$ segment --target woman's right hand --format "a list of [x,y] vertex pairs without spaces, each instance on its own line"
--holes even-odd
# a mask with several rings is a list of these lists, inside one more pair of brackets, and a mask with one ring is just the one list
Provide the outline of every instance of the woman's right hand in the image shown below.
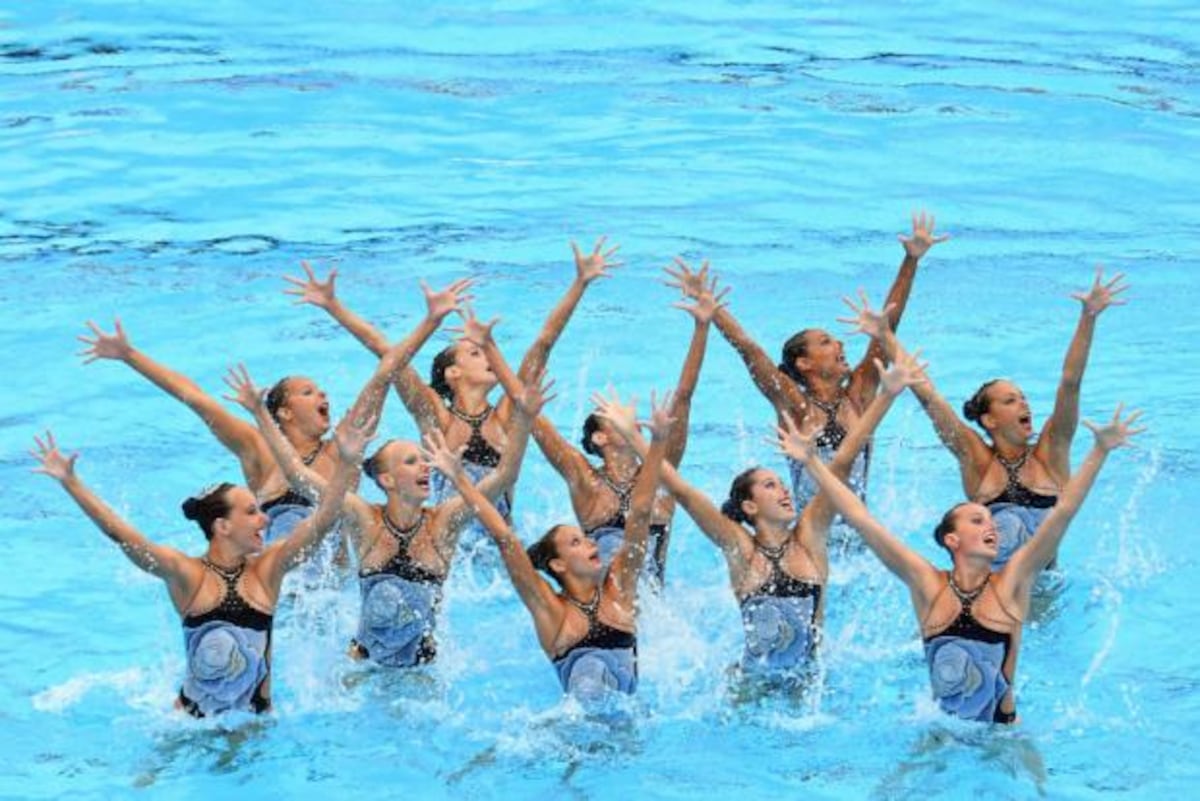
[[89,346],[77,354],[83,358],[83,363],[88,364],[99,359],[110,359],[122,361],[127,361],[133,349],[124,331],[119,318],[114,318],[115,332],[111,334],[105,334],[94,322],[89,320],[86,324],[93,333],[94,339],[84,335],[78,335],[77,339]]
[[335,283],[338,272],[336,268],[332,268],[324,281],[318,279],[307,261],[302,260],[300,264],[306,275],[305,280],[284,274],[283,279],[294,286],[284,290],[284,294],[296,296],[295,304],[310,304],[326,310],[331,309],[336,302]]
[[802,434],[795,424],[791,416],[787,414],[784,418],[784,425],[776,427],[777,439],[773,442],[782,454],[803,464],[809,457],[815,455],[815,447],[813,441],[816,433]]
[[66,458],[60,451],[52,433],[49,429],[45,433],[45,439],[35,436],[36,450],[32,449],[28,452],[40,463],[38,467],[33,468],[33,472],[45,474],[60,481],[66,481],[74,476],[74,466],[78,456],[77,452]]
[[240,363],[235,367],[230,367],[224,378],[224,383],[233,391],[233,395],[222,395],[227,400],[236,402],[252,414],[256,413],[265,403],[262,390],[256,387],[251,378],[245,365]]

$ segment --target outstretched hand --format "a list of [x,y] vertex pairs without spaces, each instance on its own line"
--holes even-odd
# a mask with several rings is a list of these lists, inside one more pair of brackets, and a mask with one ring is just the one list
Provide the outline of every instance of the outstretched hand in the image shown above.
[[433,429],[424,436],[420,450],[422,458],[431,466],[450,478],[458,476],[462,470],[461,457],[466,448],[465,443],[456,450],[452,450],[448,447],[444,434],[439,430]]
[[[719,289],[716,275],[708,276],[708,262],[704,262],[698,277],[702,278],[701,286],[697,294],[689,296],[694,298],[694,302],[679,301],[672,304],[675,308],[683,309],[694,318],[697,324],[704,325],[709,323],[713,318],[718,310],[727,305],[726,297],[730,291],[729,287]],[[677,282],[666,282],[670,286],[681,287],[682,281]]]
[[132,351],[132,347],[118,317],[114,319],[115,333],[106,335],[93,321],[89,320],[86,324],[94,336],[78,335],[77,339],[89,347],[77,353],[83,360],[83,364],[89,364],[99,359],[111,359],[123,361],[128,359]]
[[[706,259],[698,270],[693,270],[687,262],[681,257],[674,257],[674,266],[666,266],[663,271],[672,279],[663,282],[666,286],[678,289],[684,297],[698,299],[709,287],[709,263]],[[715,289],[715,276],[713,285]]]
[[674,397],[672,391],[668,391],[659,399],[653,390],[650,397],[651,409],[651,417],[640,423],[651,431],[653,437],[660,440],[666,438],[677,419],[673,414]]
[[1129,288],[1127,284],[1122,284],[1124,273],[1118,273],[1107,282],[1103,282],[1103,265],[1097,265],[1094,283],[1087,292],[1081,292],[1073,293],[1071,297],[1080,301],[1083,305],[1085,314],[1092,317],[1097,316],[1108,307],[1114,305],[1124,305],[1127,301],[1115,297]]
[[240,363],[235,367],[230,367],[223,379],[225,383],[234,393],[221,396],[227,400],[236,402],[252,414],[256,413],[265,403],[263,391],[256,386],[250,376],[244,364]]
[[470,289],[474,282],[474,278],[466,278],[457,280],[441,291],[435,291],[423,280],[419,282],[427,304],[427,317],[440,323],[451,311],[459,311],[461,305],[468,303],[474,299],[473,295],[465,293]]
[[919,349],[911,353],[901,353],[896,361],[891,365],[886,367],[879,358],[874,359],[874,363],[880,375],[881,387],[885,392],[894,397],[902,393],[906,388],[927,383],[925,372],[928,364],[920,361],[920,353]]
[[28,452],[39,462],[39,466],[32,469],[32,472],[45,474],[60,481],[65,481],[74,476],[74,466],[78,456],[78,452],[67,457],[61,453],[51,431],[47,430],[44,439],[35,435],[36,450],[32,449]]
[[336,301],[335,281],[338,273],[337,268],[332,268],[323,282],[317,278],[308,261],[301,260],[300,264],[306,275],[306,279],[301,279],[288,275],[282,276],[285,281],[294,286],[284,290],[284,294],[295,296],[294,304],[310,304],[326,310],[330,309]]
[[547,380],[545,368],[530,381],[525,383],[519,397],[512,399],[521,412],[531,419],[535,418],[540,414],[543,407],[556,396],[553,392],[554,379]]
[[810,456],[815,455],[815,446],[813,441],[816,435],[815,431],[807,434],[802,433],[796,425],[791,415],[784,415],[784,426],[776,426],[776,439],[771,441],[768,437],[768,442],[777,446],[780,453],[798,462],[804,463]]
[[596,279],[612,277],[608,271],[622,266],[623,262],[613,259],[620,247],[616,245],[606,250],[603,249],[607,239],[606,234],[598,239],[592,251],[586,254],[581,251],[575,241],[570,242],[577,272],[577,279],[585,285]]
[[1128,445],[1132,437],[1146,431],[1145,427],[1133,427],[1134,423],[1142,416],[1140,409],[1131,413],[1124,420],[1120,419],[1124,409],[1124,403],[1118,405],[1111,419],[1106,425],[1100,426],[1088,420],[1083,421],[1084,425],[1091,430],[1095,438],[1095,446],[1105,452]]
[[463,321],[460,325],[450,327],[446,330],[457,336],[474,343],[482,348],[487,346],[493,339],[492,330],[500,320],[498,316],[485,323],[477,318],[473,309],[469,304],[464,304],[455,310]]
[[889,315],[894,308],[896,304],[889,304],[883,309],[876,311],[871,308],[866,292],[860,289],[859,294],[861,306],[857,305],[847,296],[843,296],[843,302],[852,311],[854,316],[837,318],[838,322],[853,326],[851,333],[863,333],[875,339],[883,339],[891,327]]
[[631,396],[627,403],[622,403],[617,391],[610,385],[607,390],[608,396],[596,391],[591,397],[597,416],[608,421],[625,440],[632,440],[635,435],[638,423],[636,413],[636,398]]
[[917,260],[923,257],[933,245],[946,241],[951,237],[947,234],[939,235],[934,235],[935,223],[935,216],[926,214],[925,210],[912,213],[912,233],[908,236],[899,233],[898,238],[902,244],[908,257]]

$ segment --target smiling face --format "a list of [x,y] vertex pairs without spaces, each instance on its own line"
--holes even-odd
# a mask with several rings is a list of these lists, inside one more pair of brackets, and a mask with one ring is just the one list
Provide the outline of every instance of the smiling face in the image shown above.
[[795,364],[797,371],[802,375],[815,375],[827,380],[839,380],[850,373],[850,368],[846,360],[843,343],[824,330],[812,329],[804,333],[804,355],[797,358]]
[[239,556],[245,556],[259,552],[263,547],[263,535],[270,519],[259,507],[254,495],[245,487],[236,486],[227,491],[225,499],[230,506],[226,515],[214,521],[214,533],[225,540]]
[[942,540],[955,559],[976,557],[987,562],[993,561],[998,553],[998,537],[990,511],[985,506],[975,503],[963,503],[954,508],[948,515],[949,530],[942,535]]
[[1018,386],[1006,380],[998,380],[990,385],[985,393],[987,411],[981,415],[980,422],[994,439],[1000,438],[1025,441],[1033,436],[1033,420],[1027,400]]
[[747,516],[756,526],[769,523],[785,524],[795,519],[796,511],[786,484],[776,472],[766,469],[758,469],[753,473],[749,490],[749,497],[741,502],[741,507]]
[[307,436],[322,437],[330,430],[330,409],[326,394],[311,379],[304,377],[291,377],[285,380],[285,396],[276,414],[280,423]]
[[393,440],[382,446],[372,459],[376,465],[375,479],[378,484],[389,496],[394,495],[406,502],[419,503],[429,498],[430,490],[430,466],[421,456],[420,451],[416,443],[404,440]]

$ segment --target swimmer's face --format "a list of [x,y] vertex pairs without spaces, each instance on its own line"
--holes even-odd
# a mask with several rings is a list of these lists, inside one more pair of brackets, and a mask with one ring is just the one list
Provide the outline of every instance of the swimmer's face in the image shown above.
[[761,468],[755,472],[750,489],[750,498],[742,503],[743,511],[756,523],[786,523],[796,518],[796,512],[791,497],[786,485],[776,472]]
[[993,436],[1007,434],[1026,440],[1033,436],[1033,419],[1027,400],[1018,385],[1005,380],[995,381],[986,391],[987,411],[981,417],[980,422]]
[[483,349],[473,342],[461,338],[455,346],[453,367],[448,369],[448,376],[452,376],[460,381],[473,386],[483,386],[489,390],[497,384],[497,379],[488,362]]
[[229,490],[226,497],[230,508],[226,517],[218,518],[214,525],[214,531],[228,538],[228,540],[241,555],[247,555],[259,552],[263,547],[265,529],[269,522],[268,516],[260,510],[256,498],[247,488],[238,486]]
[[556,572],[569,574],[584,578],[599,577],[604,571],[597,544],[577,527],[571,526],[562,526],[554,535],[556,555],[552,565]]
[[394,494],[403,500],[418,503],[428,498],[430,493],[430,466],[422,457],[416,443],[404,440],[395,440],[387,444],[382,455],[386,467],[379,477],[379,484],[390,494]]
[[849,374],[850,368],[846,360],[843,343],[828,332],[820,329],[812,329],[805,332],[805,356],[797,358],[796,365],[800,372],[805,375],[814,374],[826,379],[839,379]]
[[286,398],[279,411],[280,422],[287,422],[305,434],[311,436],[323,436],[330,429],[330,409],[326,394],[311,379],[304,377],[292,377],[287,380]]
[[954,553],[966,557],[977,556],[990,562],[994,559],[998,552],[998,537],[990,511],[987,507],[976,503],[964,503],[959,506],[955,513],[953,530],[945,535],[947,547]]

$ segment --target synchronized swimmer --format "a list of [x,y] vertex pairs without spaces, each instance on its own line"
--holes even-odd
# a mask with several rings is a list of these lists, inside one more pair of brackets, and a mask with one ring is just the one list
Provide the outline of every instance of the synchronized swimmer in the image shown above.
[[[239,462],[247,487],[221,483],[184,502],[184,514],[199,524],[209,544],[200,558],[155,543],[122,519],[82,482],[50,432],[35,438],[36,471],[52,477],[136,566],[163,579],[184,626],[187,667],[176,705],[194,716],[270,710],[271,631],[284,573],[310,560],[329,531],[339,528],[358,567],[361,610],[349,656],[393,668],[409,668],[435,661],[438,608],[465,529],[493,542],[566,693],[587,700],[636,692],[638,592],[667,593],[663,581],[675,505],[679,504],[724,556],[746,637],[739,674],[769,690],[809,685],[821,645],[833,525],[839,514],[883,564],[908,585],[924,643],[933,695],[944,712],[963,719],[1005,724],[1017,721],[1013,685],[1021,637],[1037,576],[1048,566],[1110,452],[1143,430],[1119,407],[1105,426],[1084,421],[1096,441],[1077,471],[1070,470],[1070,446],[1079,421],[1080,387],[1098,316],[1127,289],[1120,274],[1106,281],[1099,268],[1090,290],[1074,295],[1084,307],[1064,363],[1054,411],[1035,439],[1029,405],[1015,383],[989,380],[964,406],[964,416],[982,426],[990,443],[961,421],[934,387],[916,353],[906,350],[895,334],[921,259],[947,235],[934,235],[934,218],[914,213],[911,234],[899,236],[905,257],[880,312],[863,296],[842,321],[871,338],[864,360],[851,370],[841,342],[822,329],[805,329],[788,338],[776,364],[739,325],[706,261],[698,270],[677,258],[663,282],[682,293],[678,306],[696,323],[677,383],[642,420],[618,392],[596,393],[577,450],[542,412],[554,395],[544,373],[550,354],[590,284],[621,265],[603,237],[587,252],[572,244],[576,275],[514,372],[492,336],[497,320],[482,322],[471,309],[473,279],[462,279],[437,292],[421,282],[428,310],[413,332],[395,344],[338,300],[333,270],[322,280],[303,262],[304,278],[285,276],[296,302],[319,306],[380,358],[374,372],[330,438],[329,402],[312,379],[290,375],[263,392],[240,365],[226,376],[229,395],[255,422],[237,417],[188,378],[134,349],[118,319],[111,335],[89,321],[82,358],[120,360],[193,410]],[[951,570],[938,570],[872,517],[866,503],[871,438],[894,400],[907,389],[917,397],[960,466],[966,499],[947,511],[933,535],[952,560]],[[685,479],[681,465],[710,327],[715,326],[741,356],[755,385],[776,410],[777,448],[789,465],[790,482],[762,465],[735,476],[726,499],[718,505]],[[511,524],[514,490],[531,435],[564,482],[576,520],[556,525],[526,548]],[[389,439],[363,462],[391,384],[417,424],[423,443]],[[427,384],[410,362],[451,313],[461,318],[455,343],[435,356]],[[375,481],[386,500],[379,506],[356,493],[360,469]],[[505,394],[494,406],[489,395],[499,385]]]

